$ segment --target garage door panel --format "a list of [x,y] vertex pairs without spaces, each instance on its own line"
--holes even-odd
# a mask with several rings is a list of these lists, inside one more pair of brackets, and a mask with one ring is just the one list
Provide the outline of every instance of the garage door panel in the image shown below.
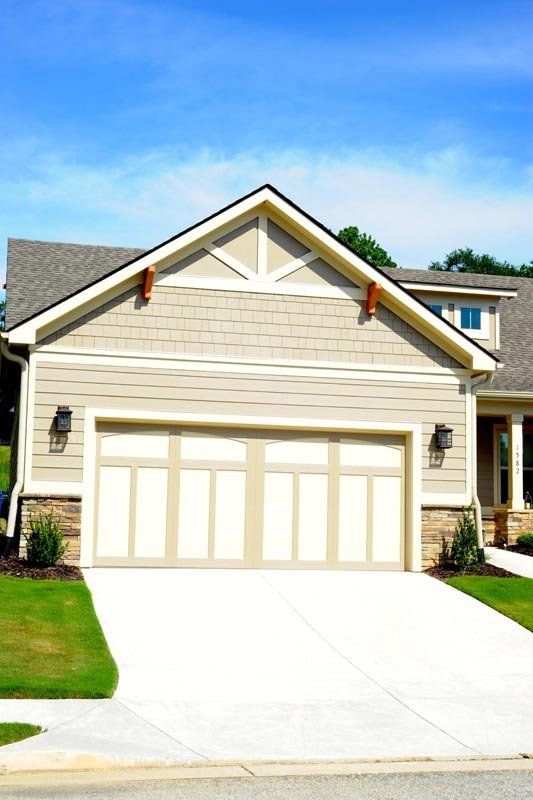
[[169,452],[169,437],[168,432],[159,432],[127,433],[118,433],[112,434],[102,437],[101,446],[101,455],[105,457],[150,458],[167,459]]
[[402,464],[402,452],[401,448],[382,444],[352,441],[348,440],[341,440],[340,447],[340,462],[341,466],[393,468],[401,468]]
[[373,512],[372,561],[377,562],[399,562],[401,554],[402,502],[402,481],[400,477],[386,476],[374,476],[373,481],[373,498],[372,502]]
[[185,559],[208,559],[210,507],[210,494],[211,474],[210,470],[188,469],[180,470],[179,491],[178,542],[178,557]]
[[216,491],[214,537],[214,559],[243,560],[245,553],[246,479],[246,472],[242,471],[216,470]]
[[284,440],[265,443],[265,464],[295,464],[328,466],[328,442],[326,438],[319,440]]
[[338,559],[342,562],[363,562],[367,560],[367,511],[368,477],[359,475],[341,475],[339,479],[339,517],[338,540]]
[[164,558],[166,553],[166,541],[168,525],[167,515],[168,497],[168,469],[162,468],[140,467],[137,470],[134,553],[136,557],[155,558]]
[[298,559],[302,561],[325,561],[327,557],[328,515],[328,475],[301,473],[299,477],[298,541]]
[[207,462],[217,462],[221,461],[234,462],[245,462],[247,457],[247,443],[242,441],[225,436],[193,432],[181,434],[181,460],[199,460]]
[[131,467],[101,466],[99,480],[97,555],[103,557],[128,557],[130,520],[130,498],[131,476]]
[[294,478],[292,473],[266,472],[264,480],[263,543],[263,560],[268,561],[288,561],[292,560],[293,544]]

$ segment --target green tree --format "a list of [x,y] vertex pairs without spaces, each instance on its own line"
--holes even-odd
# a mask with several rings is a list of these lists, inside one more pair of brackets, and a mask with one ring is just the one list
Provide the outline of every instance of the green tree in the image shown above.
[[434,262],[429,265],[429,270],[468,273],[503,275],[505,276],[533,278],[533,261],[528,264],[517,266],[513,265],[506,261],[499,261],[494,257],[487,254],[477,254],[470,248],[459,248],[448,253],[442,262]]
[[394,268],[398,266],[385,249],[380,246],[373,237],[368,234],[361,232],[357,226],[350,226],[339,231],[338,238],[360,257],[375,267],[379,268],[384,267]]

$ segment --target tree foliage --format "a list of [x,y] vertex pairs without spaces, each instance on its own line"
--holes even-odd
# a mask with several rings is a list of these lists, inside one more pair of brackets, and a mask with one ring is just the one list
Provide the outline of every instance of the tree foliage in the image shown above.
[[4,330],[5,316],[5,300],[0,300],[0,331]]
[[459,248],[448,253],[442,262],[432,262],[428,269],[438,271],[501,275],[505,276],[533,278],[533,261],[528,264],[517,266],[513,265],[506,261],[499,261],[494,257],[487,254],[477,254],[470,248]]
[[385,249],[380,246],[373,237],[368,234],[361,232],[357,226],[349,226],[339,231],[338,238],[354,252],[373,266],[394,268],[398,266]]

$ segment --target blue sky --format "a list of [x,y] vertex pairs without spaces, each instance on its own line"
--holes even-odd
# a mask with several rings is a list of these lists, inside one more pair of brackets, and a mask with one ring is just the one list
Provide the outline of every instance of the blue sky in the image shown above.
[[0,265],[4,260],[6,236],[138,246],[149,246],[268,180],[333,229],[353,223],[374,234],[402,265],[422,267],[455,247],[467,245],[519,263],[533,258],[533,2],[423,1],[240,2],[236,0],[178,2],[115,0],[3,1],[0,31]]

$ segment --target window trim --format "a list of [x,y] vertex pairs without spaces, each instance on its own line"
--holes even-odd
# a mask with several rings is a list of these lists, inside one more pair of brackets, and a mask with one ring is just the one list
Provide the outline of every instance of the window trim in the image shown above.
[[[455,310],[454,314],[456,327],[471,338],[475,340],[490,340],[490,317],[489,304],[485,303],[471,302],[459,302],[455,304]],[[480,313],[480,322],[481,326],[479,329],[463,328],[461,324],[462,309],[473,309],[479,309]]]

